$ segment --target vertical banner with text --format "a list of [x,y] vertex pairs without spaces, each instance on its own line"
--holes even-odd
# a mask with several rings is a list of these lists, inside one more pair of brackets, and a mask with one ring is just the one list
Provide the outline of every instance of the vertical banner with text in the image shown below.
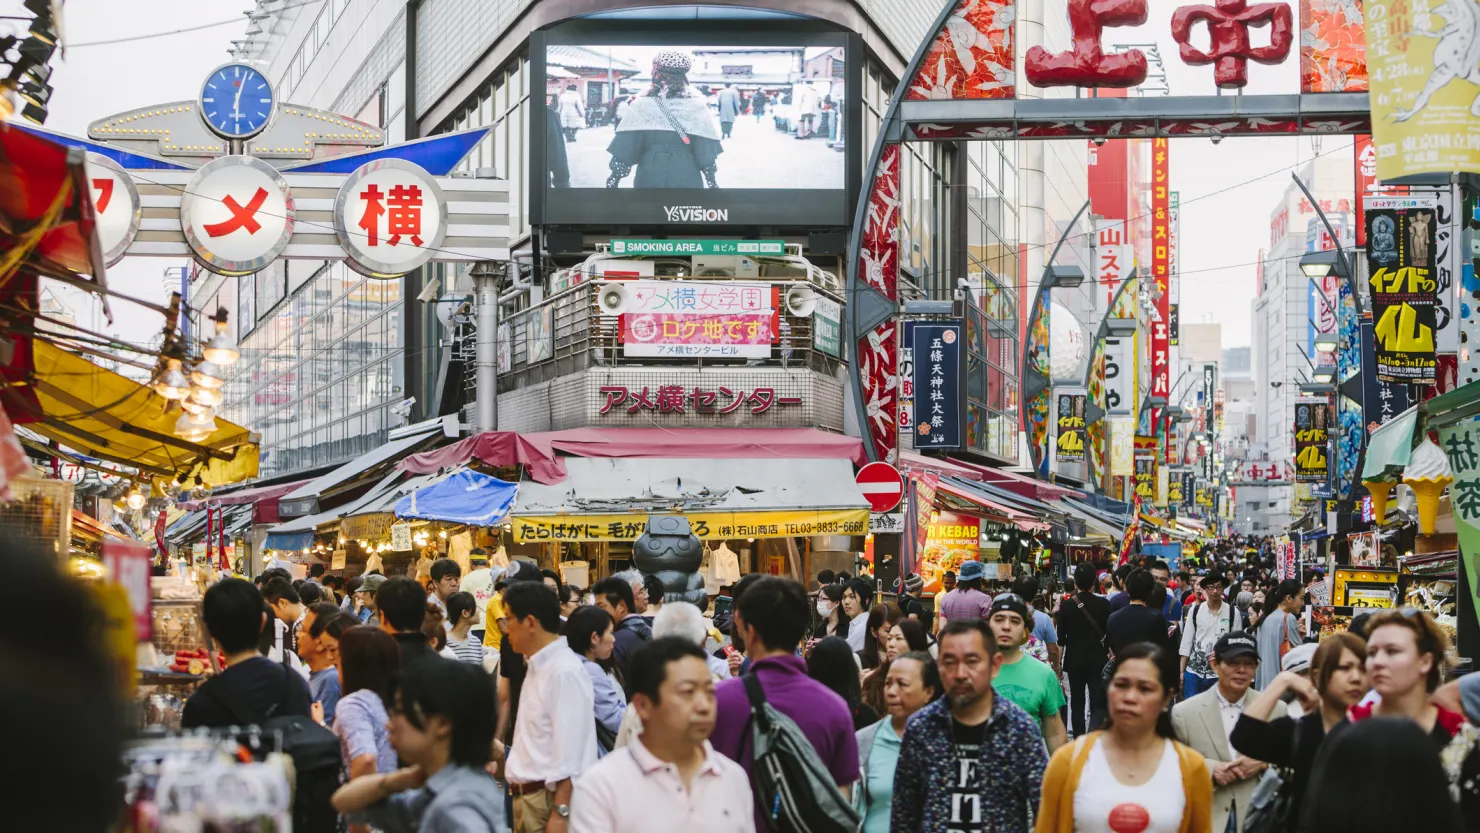
[[1304,483],[1325,483],[1328,476],[1329,409],[1328,402],[1298,401],[1295,406],[1295,418],[1294,422],[1296,481]]
[[1056,425],[1057,429],[1056,450],[1056,460],[1061,463],[1079,463],[1085,460],[1085,410],[1087,397],[1085,393],[1061,392],[1056,394]]
[[1366,199],[1364,206],[1367,226],[1369,279],[1376,349],[1375,375],[1384,381],[1433,386],[1437,381],[1436,334],[1437,325],[1436,212],[1433,197],[1383,197]]
[[[1170,309],[1169,269],[1170,265],[1170,240],[1169,141],[1165,138],[1155,138],[1152,144],[1152,191],[1151,195],[1152,233],[1152,271],[1155,283],[1154,294],[1155,316],[1153,316],[1150,344],[1151,374],[1150,396],[1166,398],[1170,395],[1169,336]],[[1162,407],[1151,407],[1151,435],[1159,435],[1162,430]]]
[[1445,449],[1455,478],[1449,487],[1451,505],[1454,516],[1461,558],[1465,561],[1465,569],[1459,572],[1468,579],[1470,585],[1467,589],[1480,604],[1480,546],[1480,422],[1470,419],[1438,429],[1440,447]]
[[921,323],[913,324],[911,341],[914,364],[915,428],[914,444],[916,448],[958,448],[962,445],[961,400],[962,328],[960,323]]

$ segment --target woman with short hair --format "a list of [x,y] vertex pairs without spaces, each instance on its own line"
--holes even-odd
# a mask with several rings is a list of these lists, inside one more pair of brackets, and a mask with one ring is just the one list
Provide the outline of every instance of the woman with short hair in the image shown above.
[[347,629],[339,636],[338,647],[341,696],[337,705],[333,730],[340,740],[344,763],[349,778],[394,771],[397,765],[396,753],[391,745],[388,729],[388,706],[401,665],[399,646],[391,636],[379,628],[361,625]]
[[[936,662],[927,652],[907,651],[892,658],[882,670],[886,717],[856,731],[861,777],[854,790],[854,802],[863,817],[860,833],[887,833],[890,829],[894,777],[904,732],[910,716],[939,697],[945,691]],[[916,620],[905,620],[919,626]]]

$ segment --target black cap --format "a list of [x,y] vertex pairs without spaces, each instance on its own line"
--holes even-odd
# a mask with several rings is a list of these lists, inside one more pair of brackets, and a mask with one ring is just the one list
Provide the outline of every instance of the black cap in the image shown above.
[[998,612],[1013,612],[1018,614],[1026,625],[1031,623],[1032,619],[1025,601],[1018,595],[1011,593],[1004,593],[994,598],[990,606],[989,617]]
[[1234,631],[1225,634],[1217,640],[1213,651],[1214,657],[1220,661],[1228,661],[1243,656],[1252,656],[1258,659],[1258,646],[1255,638],[1245,631]]

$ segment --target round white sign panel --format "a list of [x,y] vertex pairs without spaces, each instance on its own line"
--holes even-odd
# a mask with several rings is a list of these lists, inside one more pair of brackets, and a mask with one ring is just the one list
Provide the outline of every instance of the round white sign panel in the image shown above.
[[280,173],[261,160],[244,156],[227,156],[212,161],[201,167],[187,185],[181,201],[181,221],[188,244],[203,267],[222,275],[243,275],[261,270],[279,256],[288,243],[294,228],[294,204],[290,189]]
[[447,205],[437,181],[421,167],[400,159],[384,159],[367,163],[349,176],[340,188],[335,205],[335,231],[351,267],[361,273],[373,278],[395,278],[426,264],[443,244],[447,225]]
[[132,178],[113,159],[88,151],[86,158],[86,175],[95,213],[95,229],[104,255],[105,265],[110,267],[121,261],[139,230],[141,217],[141,200]]

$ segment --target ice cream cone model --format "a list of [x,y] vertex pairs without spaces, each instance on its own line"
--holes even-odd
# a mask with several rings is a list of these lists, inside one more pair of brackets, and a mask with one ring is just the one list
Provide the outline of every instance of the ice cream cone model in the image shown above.
[[1404,470],[1403,483],[1414,490],[1418,511],[1420,532],[1425,535],[1434,534],[1437,517],[1438,502],[1445,488],[1454,481],[1452,469],[1447,456],[1441,448],[1431,440],[1425,438],[1423,442],[1413,450],[1409,463]]
[[1390,481],[1364,481],[1363,483],[1371,496],[1374,520],[1380,526],[1385,518],[1388,500],[1392,490],[1397,483]]

